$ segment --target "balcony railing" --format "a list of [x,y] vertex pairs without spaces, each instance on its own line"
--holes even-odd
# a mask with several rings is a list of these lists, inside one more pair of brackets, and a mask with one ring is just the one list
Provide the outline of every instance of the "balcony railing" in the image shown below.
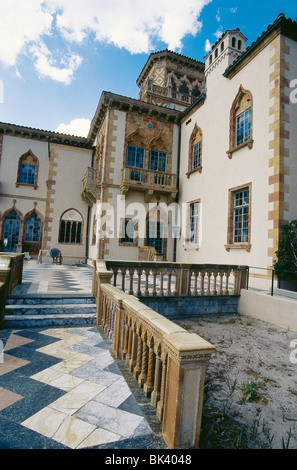
[[100,187],[102,180],[102,172],[97,169],[90,167],[89,166],[86,172],[82,181],[82,191],[81,195],[82,199],[86,201],[89,205],[93,205],[100,197]]
[[146,191],[146,202],[149,202],[154,193],[167,195],[169,201],[173,201],[177,194],[177,175],[175,174],[151,170],[125,166],[122,170],[121,190],[122,194],[126,194],[129,190]]

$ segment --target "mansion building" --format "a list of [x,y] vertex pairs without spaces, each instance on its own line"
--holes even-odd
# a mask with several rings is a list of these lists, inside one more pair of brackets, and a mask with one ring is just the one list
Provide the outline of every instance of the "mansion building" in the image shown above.
[[167,50],[150,54],[137,80],[139,100],[103,91],[86,138],[72,136],[0,122],[0,251],[22,251],[49,261],[52,247],[60,250],[64,263],[89,263],[98,258],[129,260],[148,259],[153,253],[154,259],[185,263],[232,264],[266,268],[254,273],[256,279],[269,277],[268,268],[273,266],[278,248],[282,223],[297,219],[297,106],[292,84],[297,78],[297,23],[281,15],[247,48],[247,39],[239,29],[227,30],[201,62]]

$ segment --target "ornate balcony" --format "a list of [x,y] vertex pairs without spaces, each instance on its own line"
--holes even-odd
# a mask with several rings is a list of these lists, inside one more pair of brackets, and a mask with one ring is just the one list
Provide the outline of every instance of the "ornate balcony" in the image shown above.
[[149,202],[154,194],[161,195],[167,195],[168,198],[167,203],[169,204],[174,201],[178,191],[177,188],[177,174],[168,173],[145,169],[125,166],[122,170],[121,189],[122,196],[131,190],[145,192],[145,202]]
[[102,175],[100,171],[89,166],[82,181],[82,190],[81,197],[88,205],[92,206],[100,197],[100,188],[102,180]]

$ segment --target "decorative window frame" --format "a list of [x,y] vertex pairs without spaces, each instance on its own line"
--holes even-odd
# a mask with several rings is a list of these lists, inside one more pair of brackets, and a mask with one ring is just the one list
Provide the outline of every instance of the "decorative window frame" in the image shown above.
[[[200,232],[199,234],[200,222],[200,206],[201,200],[200,198],[195,200],[187,202],[186,219],[186,230],[184,244],[184,250],[193,250],[198,251],[199,249],[199,240]],[[197,203],[198,205],[198,210],[197,231],[197,243],[191,243],[190,238],[190,221],[191,215],[190,211],[191,209],[191,205]]]
[[[119,246],[128,247],[138,247],[138,221],[134,219],[131,217],[120,218],[120,231],[118,240],[119,242]],[[133,243],[125,242],[122,241],[123,237],[122,238],[123,228],[123,223],[124,225],[126,221],[131,221],[135,222],[135,226],[134,233],[135,234]]]
[[[38,244],[42,242],[43,232],[43,228],[45,219],[44,218],[42,214],[34,208],[30,211],[24,216],[24,226],[23,243],[29,243],[33,244],[34,243]],[[41,223],[40,240],[37,242],[29,241],[25,241],[26,227],[26,223],[28,219],[30,219],[33,213],[36,213],[37,217],[40,219]]]
[[[71,208],[63,212],[60,218],[59,222],[58,243],[65,246],[66,245],[76,246],[83,245],[84,222],[83,218],[81,214],[77,209]],[[80,235],[80,241],[71,242],[72,225],[73,223],[77,224],[79,223],[81,224]],[[66,227],[65,230],[64,237],[64,241],[61,241],[62,226],[62,222],[70,222],[71,226],[70,235],[70,241],[65,241],[66,239]],[[72,211],[76,212],[80,216],[81,220],[71,219],[68,220],[64,218],[66,214],[71,212]],[[77,238],[77,231],[78,225],[76,228],[76,240]]]
[[[24,154],[19,158],[18,165],[17,178],[16,183],[16,187],[23,186],[29,187],[33,187],[35,191],[38,187],[38,179],[39,165],[39,161],[37,157],[35,156],[31,150],[30,150]],[[35,180],[34,184],[22,183],[20,181],[20,176],[21,164],[24,164],[22,163],[33,165],[35,165],[36,169],[35,174]]]
[[[233,188],[229,189],[228,202],[228,216],[227,239],[227,243],[225,246],[226,251],[230,251],[232,249],[243,249],[250,253],[251,249],[251,226],[252,204],[252,182]],[[234,231],[233,232],[234,224],[234,194],[239,191],[243,190],[248,188],[249,192],[249,197],[248,230],[248,243],[234,243],[233,235]]]
[[[239,90],[232,104],[230,112],[230,119],[229,142],[229,150],[225,153],[227,153],[229,159],[231,159],[234,152],[245,147],[252,149],[254,141],[253,138],[253,97],[251,91],[244,89],[241,84]],[[251,110],[251,129],[250,138],[244,142],[238,145],[236,143],[236,117],[240,114],[250,108]]]
[[[192,174],[196,172],[202,173],[202,166],[203,144],[203,137],[201,128],[199,128],[196,122],[195,125],[191,134],[189,141],[188,165],[188,170],[186,174],[187,178],[189,179]],[[201,142],[201,150],[200,165],[195,168],[193,168],[193,150],[195,145],[200,142]]]

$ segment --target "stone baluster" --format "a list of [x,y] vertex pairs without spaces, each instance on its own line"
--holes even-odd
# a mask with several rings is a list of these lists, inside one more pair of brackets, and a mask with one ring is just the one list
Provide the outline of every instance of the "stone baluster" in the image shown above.
[[127,272],[126,268],[121,268],[122,280],[122,291],[125,292],[125,280],[126,272]]
[[132,268],[130,270],[129,268],[130,281],[129,294],[129,295],[133,295],[133,278],[135,270],[136,269]]
[[162,369],[161,381],[160,392],[160,399],[157,404],[157,408],[156,413],[160,420],[162,420],[163,414],[164,405],[165,391],[166,380],[167,364],[167,354],[163,353],[162,353],[161,357]]
[[218,294],[221,295],[223,294],[223,276],[224,274],[221,270],[219,273],[220,282],[219,283],[219,287]]
[[116,288],[117,276],[118,272],[118,268],[116,267],[114,268],[113,269],[113,275],[114,273],[113,280],[113,284]]
[[132,372],[136,364],[137,354],[137,338],[136,327],[133,323],[133,327],[131,328],[132,332],[132,338],[131,351],[131,355],[129,363],[129,368]]
[[145,269],[145,277],[146,275],[145,284],[145,289],[144,294],[145,296],[149,296],[148,281],[149,281],[150,269]]
[[129,318],[129,322],[128,325],[129,329],[128,338],[128,345],[126,357],[125,359],[127,364],[129,364],[131,358],[132,344],[132,333],[133,335],[132,326],[132,320],[133,319]]
[[153,345],[153,340],[151,337],[148,342],[148,360],[147,373],[147,377],[146,381],[144,385],[144,393],[147,397],[148,396],[150,395],[154,388],[154,373],[155,359],[155,355]]
[[153,285],[152,296],[156,296],[157,295],[156,286],[156,279],[158,272],[157,268],[152,270],[153,278]]
[[136,379],[138,379],[138,377],[141,371],[142,354],[143,344],[141,336],[142,330],[141,332],[141,327],[138,323],[136,327],[137,339],[137,351],[136,364],[133,370],[133,374]]
[[226,281],[224,292],[225,295],[228,295],[229,291],[229,285],[228,287],[229,281],[230,271],[226,271],[225,273]]
[[152,406],[157,407],[157,402],[158,402],[160,398],[160,394],[161,378],[162,364],[160,354],[160,346],[159,344],[155,353],[155,367],[154,384],[154,388],[151,394],[151,402]]
[[193,295],[198,295],[198,281],[199,271],[194,271],[194,286]]
[[143,343],[142,353],[141,372],[138,378],[138,383],[141,387],[146,381],[147,377],[147,364],[148,348],[146,342],[146,332],[145,330],[142,334],[141,338]]
[[136,295],[139,296],[141,296],[142,292],[141,294],[141,278],[143,270],[142,267],[141,269],[137,269],[138,280],[137,293]]
[[122,358],[123,359],[125,359],[128,349],[128,337],[129,333],[128,320],[127,316],[129,315],[125,314],[124,319],[124,332],[123,337],[124,337],[123,341]]

